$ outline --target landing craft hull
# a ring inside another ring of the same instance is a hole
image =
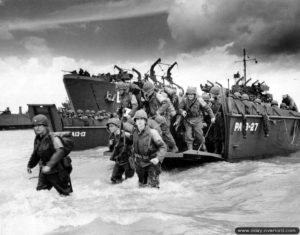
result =
[[[64,76],[63,81],[70,101],[72,105],[74,110],[82,109],[84,111],[88,109],[97,111],[100,110],[106,110],[106,112],[114,112],[116,108],[115,106],[116,102],[110,102],[105,99],[108,92],[113,95],[116,94],[115,84],[104,80],[103,79],[83,76],[69,74]]]
[[[106,126],[95,126],[87,127],[73,126],[63,127],[63,131],[70,131],[72,134],[74,142],[74,150],[84,150],[94,148],[100,146],[107,146],[108,144],[108,134],[106,128]]]
[[[226,160],[232,162],[243,160],[251,160],[281,155],[286,155],[300,150],[300,133],[299,129],[300,121],[300,117],[291,117],[269,116],[270,122],[269,136],[266,138],[263,127],[262,117],[246,115],[247,124],[246,128],[247,132],[246,138],[243,138],[241,127],[242,127],[242,117],[239,115],[227,115],[227,127],[228,125],[226,136]]]

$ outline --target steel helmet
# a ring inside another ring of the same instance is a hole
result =
[[[196,87],[188,86],[187,89],[186,94],[192,94],[196,95],[197,93],[197,88]]]
[[[258,98],[257,97],[254,101],[254,103],[261,104],[261,100]]]
[[[234,92],[234,96],[237,98],[241,98],[241,96],[240,92]]]
[[[118,82],[116,85],[116,89],[119,90],[125,90],[129,87],[127,83],[123,82]]]
[[[150,96],[153,94],[155,86],[154,88],[154,86],[151,82],[147,81],[146,81],[143,86],[143,91],[145,95],[149,97]]]
[[[43,114],[39,114],[39,115],[34,116],[32,120],[32,122],[34,126],[41,125],[48,126],[49,124],[48,118],[44,115]]]
[[[83,114],[83,110],[79,109],[77,110],[77,114]]]
[[[146,120],[148,120],[148,118],[146,112],[142,109],[140,110],[138,110],[135,114],[133,118],[135,122],[136,120],[137,119],[141,119],[142,118]]]
[[[203,93],[202,95],[202,99],[205,101],[209,101],[210,100],[210,96],[209,93]]]
[[[271,106],[278,106],[278,101],[274,100],[271,101]]]
[[[90,110],[88,108],[85,112],[85,114],[90,114]]]
[[[287,108],[287,104],[283,102],[280,104],[280,108],[282,109],[286,109]]]
[[[242,101],[247,100],[249,100],[249,96],[247,94],[243,94],[241,97]]]
[[[109,120],[108,118],[107,124],[106,124],[108,128],[109,126],[109,124],[113,124],[118,127],[120,127],[120,120],[117,118],[110,118]]]
[[[220,88],[218,86],[214,86],[210,89],[210,93],[217,96],[220,95]]]
[[[91,114],[95,114],[95,111],[93,110],[90,111]]]

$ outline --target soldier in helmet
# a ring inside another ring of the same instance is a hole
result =
[[[210,89],[210,93],[211,93],[213,98],[213,102],[211,108],[214,114],[216,119],[215,123],[212,127],[213,140],[214,144],[214,152],[219,154],[224,152],[225,131],[222,102],[220,100],[220,88],[216,86],[214,86]]]
[[[118,82],[116,86],[116,88],[119,92],[119,95],[121,106],[118,112],[121,118],[121,116],[123,116],[125,108],[130,109],[130,111],[128,114],[131,118],[133,117],[135,113],[138,109],[139,108],[138,101],[135,95],[131,92],[129,92],[129,84],[128,84],[124,82]]]
[[[161,172],[161,163],[163,159],[166,152],[166,146],[164,142],[158,132],[154,129],[149,128],[147,124],[148,117],[144,110],[139,110],[135,113],[134,120],[137,127],[133,132],[132,136],[133,142],[133,154],[135,161],[135,167],[139,180],[139,186],[147,186],[159,188],[159,175]]]
[[[271,114],[269,115],[276,115],[281,116],[281,112],[279,106],[278,107],[278,102],[279,101],[273,100],[271,102]]]
[[[186,93],[186,98],[183,99],[179,106],[179,110],[180,114],[184,117],[184,125],[186,130],[185,135],[185,139],[187,144],[188,150],[192,150],[193,146],[194,138],[196,141],[196,143],[202,146],[202,150],[206,151],[205,140],[202,130],[203,124],[202,122],[203,118],[203,111],[206,111],[209,115],[211,119],[211,123],[215,123],[215,117],[210,107],[205,103],[201,97],[197,97],[197,87],[188,87]],[[194,137],[192,136],[194,131]]]
[[[66,150],[63,145],[60,139],[56,136],[51,136],[48,126],[49,125],[49,121],[45,115],[40,114],[33,117],[32,121],[34,126],[34,131],[36,135],[34,142],[34,149],[32,154],[29,160],[27,165],[27,169],[28,173],[31,173],[31,169],[35,167],[38,163],[40,167],[38,184],[36,190],[50,190],[53,186],[61,195],[68,195],[73,191],[70,179],[70,175],[64,167],[62,163],[62,159],[66,156]]]
[[[170,131],[170,127],[169,116],[168,110],[171,111],[169,110],[174,110],[174,116],[176,113],[174,107],[170,109],[171,103],[169,99],[165,96],[156,92],[154,88],[155,88],[153,84],[148,81],[144,83],[143,88],[143,92],[146,103],[147,101],[146,110],[147,112],[151,118],[152,118],[159,124],[162,131],[162,137],[164,141],[167,145],[170,151],[174,152],[178,152],[178,148],[177,147],[174,139]]]
[[[243,94],[241,98],[242,101],[245,106],[245,114],[256,115],[258,114],[258,109],[257,111],[256,107],[252,101],[250,101],[248,94]]]
[[[256,107],[257,113],[257,114],[262,116],[262,120],[263,128],[265,135],[265,137],[268,137],[269,135],[270,126],[269,122],[269,118],[267,112],[265,108],[262,104],[261,99],[257,98],[254,101],[254,106]]]
[[[298,112],[297,106],[294,100],[287,94],[282,96],[283,100],[282,98],[282,103],[285,103],[287,105],[287,109],[290,110]]]
[[[112,153],[111,160],[115,162],[111,178],[111,183],[121,183],[123,180],[123,174],[125,174],[125,179],[132,177],[134,175],[134,171],[130,165],[129,160],[132,153],[132,142],[130,138],[130,135],[125,133],[125,132],[119,129],[121,124],[119,118],[110,118],[107,122],[107,127],[110,133],[109,140],[109,148]]]
[[[203,111],[203,127],[202,129],[204,133],[207,137],[205,141],[206,141],[206,147],[208,152],[212,152],[214,151],[214,147],[213,130],[213,126],[209,125],[211,124],[211,119],[209,115],[210,114],[205,111]],[[211,98],[209,93],[203,93],[201,97],[210,108],[212,105]],[[210,130],[209,131],[209,132],[206,131]],[[207,132],[207,136],[206,134]]]

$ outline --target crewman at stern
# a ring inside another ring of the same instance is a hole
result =
[[[147,124],[148,117],[144,110],[138,110],[135,114],[134,118],[137,128],[133,132],[132,136],[133,142],[133,150],[135,162],[135,167],[139,180],[139,187],[147,186],[159,188],[159,175],[161,172],[161,163],[165,155],[167,149],[166,145],[159,134],[155,129],[151,129]]]
[[[73,192],[69,174],[63,166],[62,161],[66,154],[64,147],[59,137],[51,136],[49,130],[48,126],[49,122],[45,115],[40,114],[33,117],[32,121],[34,126],[34,131],[36,135],[34,142],[34,149],[30,159],[28,163],[27,168],[28,173],[31,173],[31,169],[35,167],[39,162],[40,169],[39,173],[39,177],[37,186],[36,190],[50,190],[53,186],[61,195],[68,195]]]

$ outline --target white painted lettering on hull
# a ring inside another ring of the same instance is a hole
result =
[[[75,137],[85,137],[86,136],[86,132],[84,131],[75,131],[77,132],[72,132],[72,136]]]
[[[253,123],[255,122],[249,123],[247,121],[246,126],[246,131],[250,131],[253,132],[257,130],[259,123]],[[234,127],[234,131],[242,131],[242,122],[235,122]]]

